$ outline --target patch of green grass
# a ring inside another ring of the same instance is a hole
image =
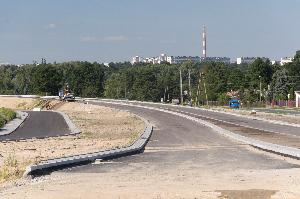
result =
[[[6,108],[2,107],[1,109],[0,107],[0,127],[1,127],[8,122],[16,118],[17,114],[16,116],[16,112],[15,112],[11,109]]]

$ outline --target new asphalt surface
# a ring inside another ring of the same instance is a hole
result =
[[[164,168],[165,169],[180,165],[187,165],[194,168],[201,169],[216,169],[220,170],[249,169],[281,169],[297,167],[299,165],[293,165],[283,161],[249,151],[243,144],[232,141],[218,134],[211,129],[195,122],[173,115],[159,111],[127,106],[109,104],[98,102],[90,102],[90,104],[100,105],[129,111],[139,115],[147,119],[153,123],[155,127],[151,138],[143,154],[126,157],[118,159],[119,164],[100,165],[88,165],[67,170],[63,172],[89,172],[94,173],[122,171],[128,169],[135,169],[131,166],[136,163],[140,165],[140,169],[148,169],[146,165],[151,164],[151,169],[155,170]]]
[[[0,141],[12,141],[28,139],[35,138],[42,138],[59,136],[69,134],[71,133],[67,124],[64,119],[62,115],[56,112],[48,111],[25,111],[30,114],[24,122],[17,130],[12,133],[8,135],[2,136],[0,136]]]
[[[208,110],[202,109],[192,109],[187,107],[177,106],[164,106],[160,104],[145,104],[138,102],[128,102],[124,101],[124,103],[134,104],[139,105],[158,108],[179,112],[197,114],[203,116],[221,120],[234,123],[237,124],[251,127],[261,129],[266,131],[275,132],[283,134],[288,134],[296,136],[300,136],[300,127],[289,126],[285,125],[276,124],[259,120],[246,118],[219,112],[213,112]]]

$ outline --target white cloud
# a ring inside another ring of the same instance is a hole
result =
[[[118,36],[109,36],[100,38],[98,37],[90,37],[92,36],[83,37],[81,40],[81,42],[85,42],[98,43],[114,43],[128,41],[128,38],[124,36],[120,35]]]
[[[58,26],[56,24],[52,23],[48,24],[43,27],[46,29],[54,29]]]

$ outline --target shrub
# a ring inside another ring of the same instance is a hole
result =
[[[16,118],[16,112],[13,111],[13,110],[6,108],[0,108],[0,127],[1,127],[6,123],[9,121],[14,120],[12,119]]]
[[[4,125],[6,121],[7,120],[3,119],[5,118],[0,115],[0,129],[3,125],[4,127]]]

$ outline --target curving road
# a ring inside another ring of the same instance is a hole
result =
[[[160,104],[149,103],[133,102],[123,101],[121,102],[130,105],[137,105],[156,108],[162,109],[187,115],[193,117],[208,121],[233,132],[248,137],[272,143],[291,147],[300,148],[300,127],[295,126],[291,126],[279,124],[268,122],[261,120],[253,119],[230,114],[203,109],[186,107],[180,106],[175,106]]]
[[[67,124],[64,119],[62,115],[56,112],[48,111],[42,111],[38,112],[32,111],[25,111],[30,114],[24,122],[17,130],[12,133],[8,135],[2,136],[0,136],[0,141],[14,141],[35,138],[42,138],[59,136],[69,134],[71,133]]]
[[[34,183],[18,188],[18,192],[11,190],[5,193],[6,198],[16,198],[20,197],[27,198],[110,198],[230,198],[234,199],[241,198],[251,199],[256,198],[264,199],[275,198],[295,198],[300,197],[300,176],[299,161],[286,159],[279,156],[259,151],[221,136],[209,128],[184,118],[159,111],[136,107],[95,102],[94,104],[125,110],[135,113],[151,121],[155,126],[153,134],[143,154],[126,157],[107,162],[99,162],[53,173],[50,178],[38,183]]]

